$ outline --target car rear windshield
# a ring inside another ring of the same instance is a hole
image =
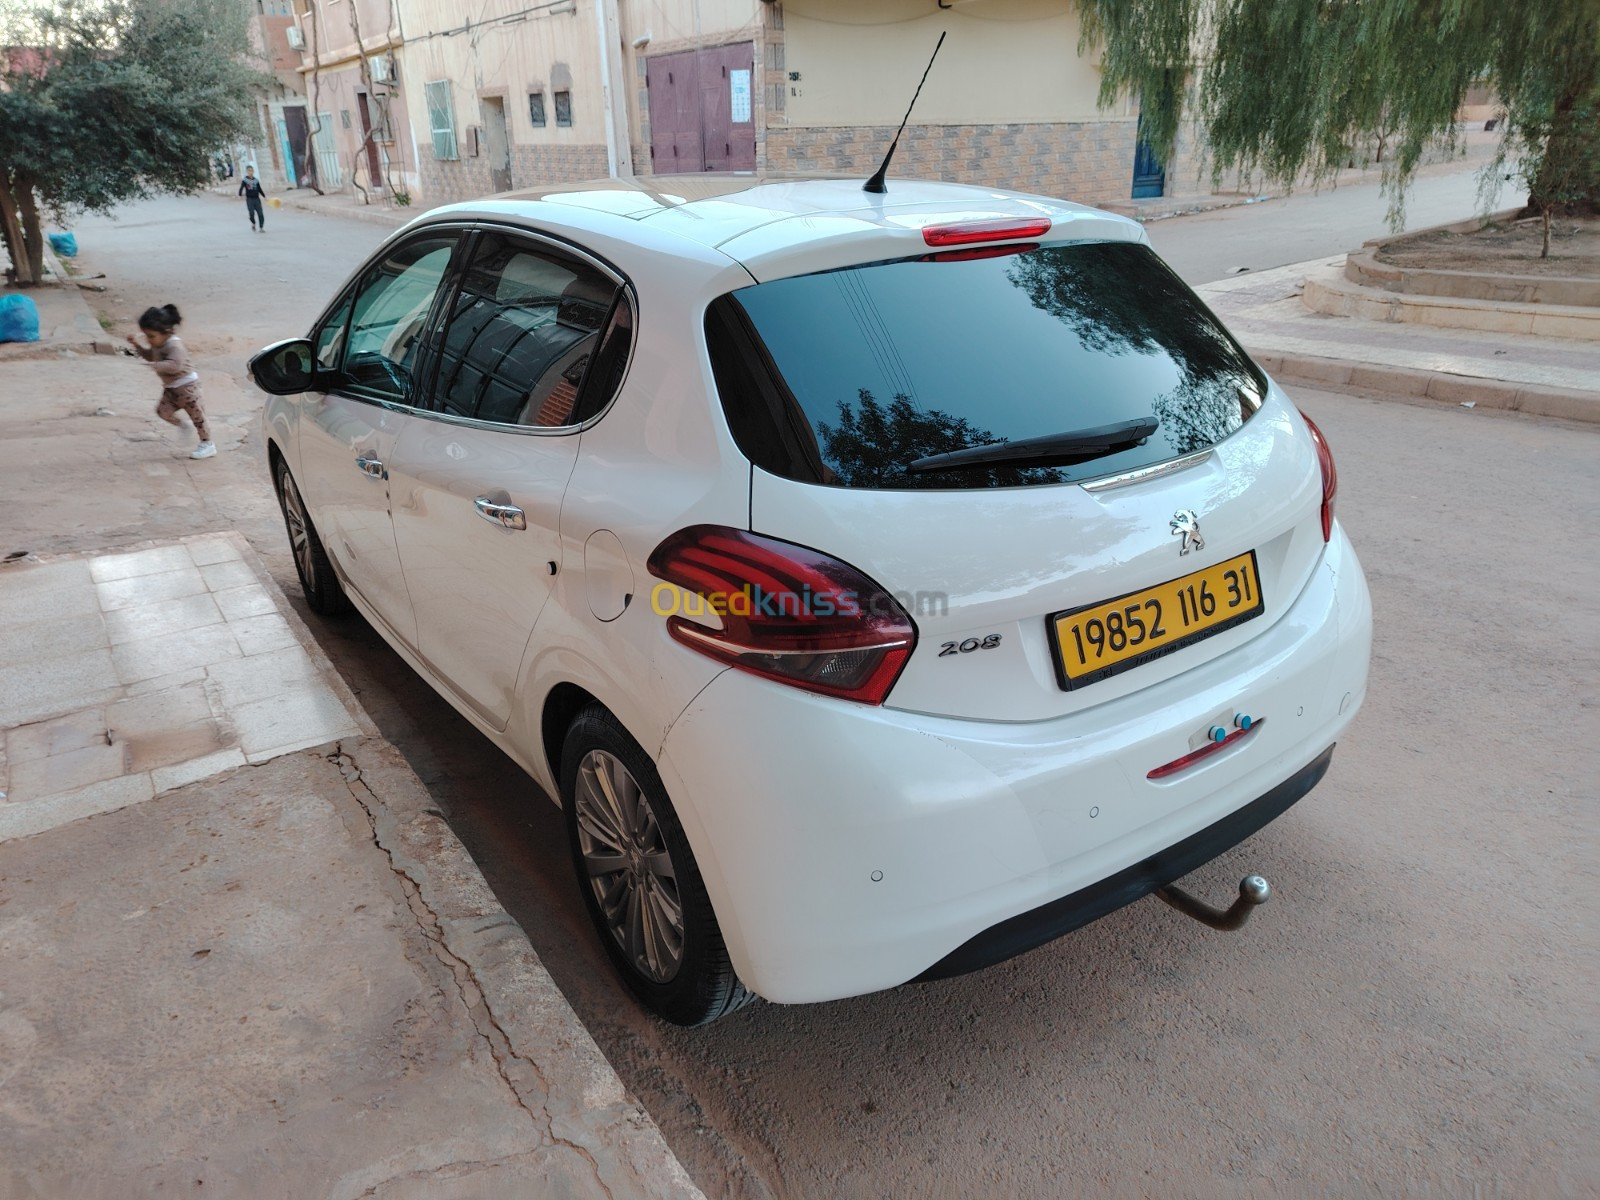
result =
[[[760,283],[719,298],[708,309],[705,327],[718,390],[736,441],[752,463],[783,477],[825,485],[878,489],[956,489],[1070,482],[1142,467],[1211,446],[1238,429],[1259,405],[1266,383],[1248,357],[1184,283],[1146,245],[1097,242],[948,252]],[[916,460],[977,446],[1062,437],[1114,426],[1146,435],[1103,448],[1094,458],[1060,448],[1006,464],[970,464],[951,470]]]

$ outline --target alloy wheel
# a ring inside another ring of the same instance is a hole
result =
[[[578,767],[575,795],[579,848],[587,878],[607,927],[636,970],[654,983],[667,983],[677,974],[684,952],[684,919],[675,868],[650,800],[621,760],[604,750],[590,750]]]
[[[291,551],[303,584],[314,579],[314,566],[308,524],[303,505],[292,477],[286,471],[283,476],[282,487],[283,508],[291,544]]]

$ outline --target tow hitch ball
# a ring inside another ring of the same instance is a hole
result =
[[[1245,877],[1239,884],[1239,896],[1226,911],[1219,910],[1193,896],[1175,885],[1168,885],[1157,890],[1155,895],[1176,910],[1212,928],[1222,931],[1235,931],[1243,926],[1255,908],[1267,900],[1271,891],[1268,881],[1261,875],[1252,874]]]

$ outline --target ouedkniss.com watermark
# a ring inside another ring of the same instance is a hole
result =
[[[948,616],[948,593],[931,591],[861,594],[853,590],[812,590],[808,585],[799,590],[769,590],[748,583],[738,591],[700,594],[663,581],[651,590],[652,609],[658,616],[704,617],[710,615],[760,618],[894,615],[897,609],[913,616]]]

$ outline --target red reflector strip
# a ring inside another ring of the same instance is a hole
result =
[[[1049,218],[1026,219],[1003,218],[994,220],[975,221],[951,225],[926,227],[922,230],[925,244],[935,247],[1036,238],[1048,232],[1052,225]]]
[[[1230,733],[1221,742],[1210,742],[1198,749],[1148,772],[1147,778],[1153,780],[1164,778],[1181,771],[1224,749],[1253,732],[1264,724],[1264,719],[1258,719],[1245,729],[1237,729]]]

